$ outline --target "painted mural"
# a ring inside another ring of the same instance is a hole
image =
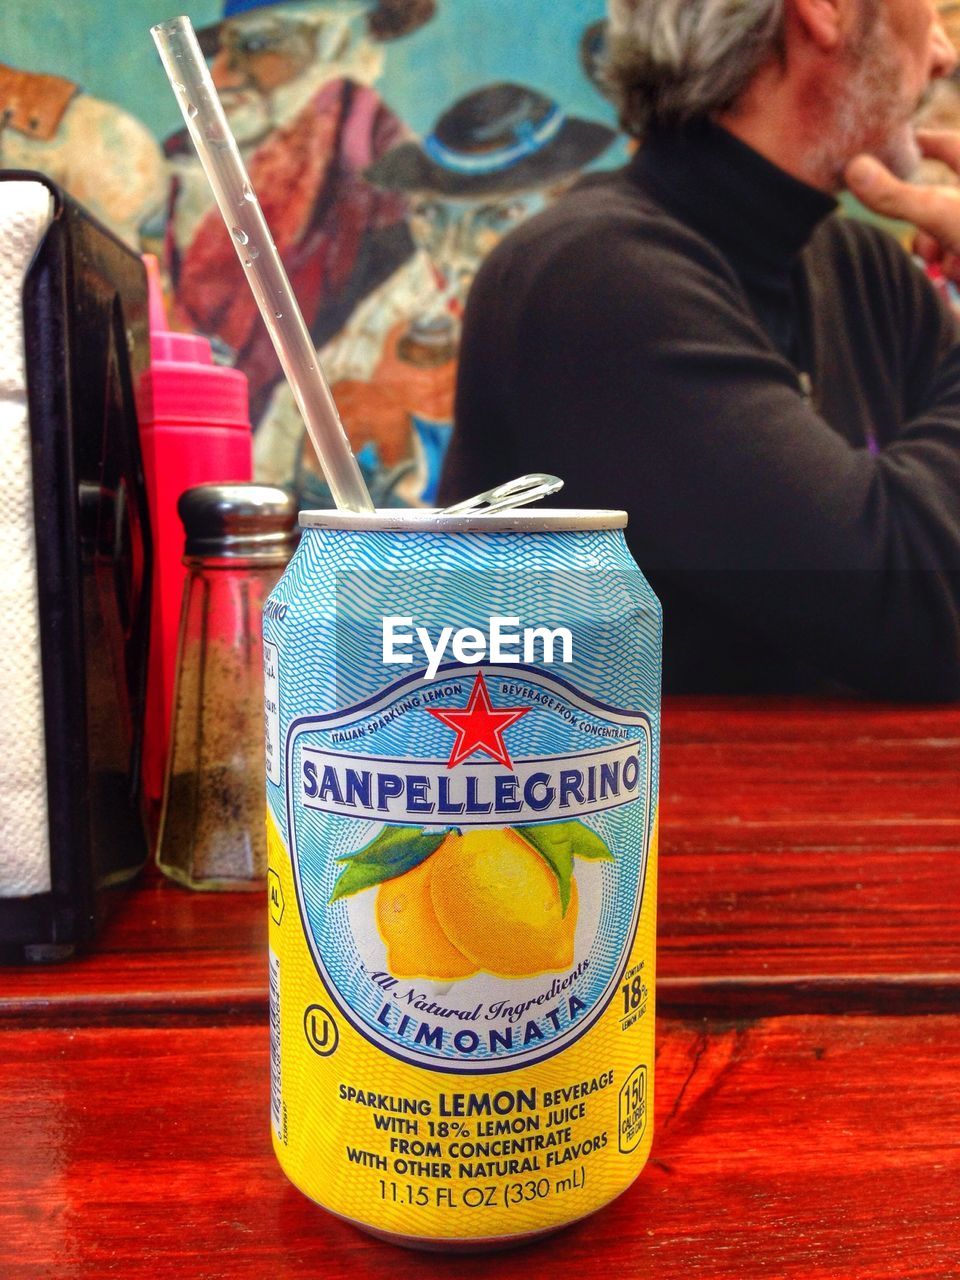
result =
[[[512,227],[544,206],[590,169],[621,163],[627,151],[595,77],[604,0],[249,0],[188,6],[225,109],[303,310],[347,430],[377,505],[432,504],[450,432],[460,324],[467,292],[481,259]],[[79,0],[67,14],[48,0],[0,13],[0,166],[40,169],[54,178],[133,247],[160,255],[175,326],[210,336],[219,359],[243,369],[249,378],[257,476],[296,487],[303,506],[326,505],[330,497],[273,351],[149,40],[148,26],[171,13],[138,0],[119,8],[100,0]]]

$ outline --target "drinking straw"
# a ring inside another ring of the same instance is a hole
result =
[[[374,507],[347,438],[331,392],[318,361],[316,351],[219,100],[189,17],[183,16],[152,26],[151,33],[176,96],[185,122],[284,371],[289,382],[338,509],[372,513]]]

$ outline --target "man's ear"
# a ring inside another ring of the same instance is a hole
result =
[[[862,4],[864,0],[787,0],[788,15],[811,42],[823,52],[830,52],[840,44],[855,21],[857,4]]]

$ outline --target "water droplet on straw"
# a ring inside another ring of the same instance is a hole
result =
[[[252,260],[258,257],[260,252],[256,246],[251,245],[249,249],[249,255]]]
[[[243,259],[243,266],[248,267],[252,265],[251,258],[247,257]]]
[[[274,314],[275,314],[275,318],[280,319],[283,315],[282,311],[275,311]]]
[[[190,118],[194,118],[199,114],[199,110],[193,102],[187,104],[187,113]]]
[[[249,239],[248,234],[238,227],[232,227],[232,234],[237,242],[242,245],[246,245]]]
[[[243,199],[248,202],[252,203],[256,202],[256,196],[249,184],[244,184],[242,189]]]

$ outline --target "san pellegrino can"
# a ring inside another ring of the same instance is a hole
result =
[[[645,1163],[652,1136],[655,924],[661,615],[658,603],[627,550],[621,512],[542,510],[456,518],[421,512],[305,513],[300,546],[264,609],[270,932],[271,1109],[274,1149],[289,1179],[324,1208],[369,1230],[426,1247],[481,1247],[556,1229],[596,1210],[626,1189]]]

